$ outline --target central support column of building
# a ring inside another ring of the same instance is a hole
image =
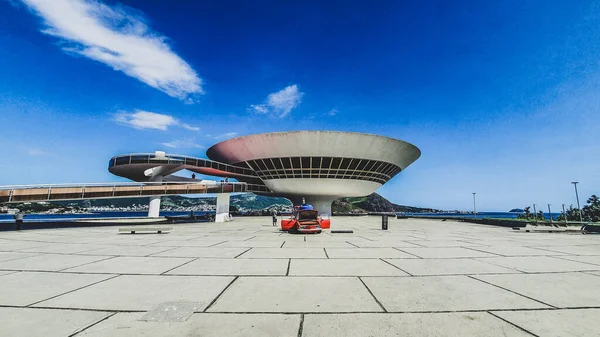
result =
[[[304,198],[306,203],[312,205],[314,209],[318,211],[320,215],[326,218],[332,216],[332,210],[331,212],[332,202],[338,198],[330,196],[308,196]]]
[[[161,197],[159,196],[154,196],[150,197],[148,213],[148,217],[151,218],[158,218],[159,216],[160,211]]]
[[[216,214],[215,218],[215,222],[224,222],[229,221],[230,196],[230,193],[218,193],[217,195]]]

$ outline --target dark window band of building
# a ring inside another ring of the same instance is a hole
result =
[[[204,159],[180,156],[171,156],[164,158],[156,158],[154,154],[140,154],[138,155],[129,155],[112,157],[109,163],[109,169],[114,166],[134,164],[156,164],[179,165],[186,165],[207,168],[211,168],[226,172],[234,173],[240,175],[245,175],[251,177],[255,177],[257,176],[255,172],[249,169],[232,165],[224,164]]]
[[[328,157],[284,157],[282,158],[266,158],[247,161],[246,164],[254,170],[261,179],[311,178],[321,178],[344,179],[365,180],[377,182],[382,184],[388,181],[402,170],[399,166],[386,162],[366,159],[354,158]]]

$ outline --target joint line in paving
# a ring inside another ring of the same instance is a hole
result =
[[[414,275],[403,269],[387,261],[382,258],[378,258],[382,261],[399,270],[411,276],[415,276]]]
[[[242,241],[247,241],[252,239],[256,237],[257,236],[252,236],[248,238]]]
[[[55,271],[60,272],[61,272],[68,269],[76,268],[90,264],[98,262],[100,262],[116,258],[118,256],[111,256],[98,260],[94,261],[85,263],[79,265],[67,267],[68,268],[63,268]]]
[[[489,258],[481,257],[483,258],[478,258],[474,259],[474,260],[486,263],[491,265],[508,269],[518,271],[516,272],[527,274],[547,273],[550,273],[548,272],[528,272],[512,267],[508,267],[493,263],[485,260]]]
[[[404,240],[405,242],[416,245],[422,248],[432,248],[418,243],[416,243],[410,240]],[[419,241],[427,240],[425,239],[420,239],[422,240],[417,240]],[[416,240],[414,240],[414,241],[418,241]]]
[[[504,290],[508,291],[512,293],[529,299],[545,305],[555,309],[559,308],[555,306],[541,301],[523,294],[517,292],[489,282],[482,280],[470,275],[465,275],[468,277],[473,279],[487,284]]]
[[[226,290],[230,288],[233,283],[239,278],[239,276],[235,276],[231,282],[220,292],[202,312],[207,312],[217,301],[225,292]]]
[[[284,248],[283,247],[286,242],[285,240],[281,245],[280,248]]]
[[[492,254],[501,257],[511,257],[509,256],[508,256],[496,253],[490,252],[485,251],[476,249],[477,248],[461,246],[460,248],[463,248],[471,250],[488,254]]]
[[[163,275],[177,268],[181,267],[199,259],[199,256],[198,258],[194,258],[189,261],[186,262],[176,266],[176,267],[171,268],[159,274],[162,275]]]
[[[328,252],[327,254],[326,248],[323,248],[325,255],[327,258],[328,259],[329,259]]]
[[[83,286],[63,293],[43,299],[44,300],[37,301],[26,306],[26,307],[30,307],[39,303],[53,299],[57,297],[71,293],[91,286],[110,280],[120,276],[122,275],[114,275],[114,276]]]
[[[213,247],[223,243],[227,242],[227,239],[226,241],[218,242],[218,243],[207,246],[208,247]]]
[[[297,337],[302,337],[304,321],[305,315],[301,313],[299,326],[298,331]]]
[[[77,335],[90,328],[104,321],[117,314],[117,312],[114,312],[95,322],[83,327],[83,328],[69,335],[68,336],[68,337],[72,337]]]
[[[364,286],[376,302],[381,308],[383,311],[387,313],[388,312],[386,308],[382,305],[382,303],[378,300],[370,289],[362,279],[360,276],[358,278],[360,281]]]
[[[162,257],[160,256],[156,256],[156,254],[160,254],[169,251],[179,248],[181,248],[184,246],[174,246],[176,247],[171,247],[161,251],[149,254],[144,256],[145,257]],[[125,256],[130,256],[128,255],[122,255]],[[152,246],[155,247],[157,246]]]
[[[404,251],[399,248],[395,247],[393,247],[391,248],[407,254],[415,257],[419,259],[423,259],[424,258],[417,255]]]
[[[239,257],[240,256],[244,254],[253,248],[254,247],[251,247],[247,249],[243,252],[235,256],[234,259]]]
[[[344,241],[347,243],[357,248],[361,248],[360,247],[348,241]]]
[[[552,258],[556,258],[567,261],[571,262],[575,262],[587,264],[592,265],[596,267],[600,270],[600,264],[596,263],[587,262],[575,260],[571,260],[567,258],[570,257],[575,257],[575,255],[572,256],[568,255],[566,256],[546,256]],[[580,254],[579,256],[581,256]]]
[[[288,261],[287,269],[286,274],[285,276],[289,276],[290,267],[291,263],[291,258],[289,258]]]
[[[497,315],[490,311],[487,311],[487,313],[509,324],[519,329],[520,330],[533,336],[540,337],[539,335],[535,334],[528,330],[516,324]]]

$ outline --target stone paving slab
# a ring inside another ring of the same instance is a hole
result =
[[[4,308],[0,307],[0,336],[13,337],[66,337],[84,329],[110,315],[110,313],[103,312],[83,311],[18,308]]]
[[[44,254],[8,261],[0,262],[0,269],[37,271],[57,271],[97,261],[108,258],[105,256],[83,256],[75,255],[53,254]]]
[[[462,258],[485,257],[493,257],[498,255],[478,251],[460,247],[433,247],[431,248],[399,248],[403,251],[417,256],[423,258]]]
[[[226,248],[210,247],[212,248],[204,247],[180,247],[152,255],[158,257],[188,257],[211,258],[233,258],[245,252],[249,248]]]
[[[600,270],[600,266],[588,264],[551,257],[543,256],[524,256],[520,257],[506,257],[482,258],[477,260],[485,262],[525,272],[529,272],[533,273],[538,272],[562,272],[575,271],[596,270]]]
[[[560,256],[561,259],[578,262],[591,264],[600,266],[600,256],[578,256],[569,255],[565,256]]]
[[[149,337],[186,336],[259,337],[267,336],[278,337],[297,337],[300,323],[300,315],[264,314],[214,314],[204,313],[192,315],[187,321],[172,323],[138,321],[140,313],[119,313],[77,335],[85,337],[130,337],[134,335]]]
[[[330,248],[326,250],[329,258],[334,259],[350,258],[359,259],[364,259],[373,258],[377,259],[382,258],[417,258],[414,256],[406,253],[392,248]]]
[[[92,273],[129,274],[160,274],[182,265],[193,260],[193,258],[156,257],[134,257],[122,256],[91,263],[78,267],[66,269],[65,272]]]
[[[524,297],[465,276],[437,276],[396,278],[386,277],[366,277],[362,278],[374,295],[389,312],[425,312],[471,310],[515,309],[536,308],[547,308],[548,306]]]
[[[325,259],[327,257],[323,248],[286,248],[288,249],[280,248],[253,248],[239,257],[239,258],[248,259],[273,258],[286,259],[293,258],[297,258],[316,259],[321,258]]]
[[[538,246],[534,248],[549,250],[551,251],[570,254],[575,255],[600,255],[600,245],[567,245],[563,246]]]
[[[0,276],[0,305],[25,306],[90,285],[94,283],[114,277],[114,275],[82,274],[52,273],[48,272],[18,272]]]
[[[413,313],[403,314],[369,314],[305,315],[302,337],[315,337],[319,336],[338,337],[358,337],[371,336],[394,337],[407,337],[418,336],[429,337],[482,336],[530,337],[531,335],[487,313],[479,312],[466,312],[462,313],[439,313],[417,314]]]
[[[172,270],[166,274],[179,275],[233,275],[231,276],[248,275],[260,276],[263,275],[286,275],[289,261],[285,259],[208,259],[199,259]]]
[[[144,246],[125,246],[120,246],[108,247],[81,252],[77,253],[79,255],[85,255],[108,256],[147,256],[152,254],[156,254],[162,252],[173,249],[175,247],[166,247]]]
[[[275,239],[277,240],[265,241],[256,241],[252,240],[244,241],[230,241],[224,242],[214,246],[214,247],[218,248],[225,247],[234,247],[248,248],[252,247],[269,248],[279,248],[284,243],[284,239]]]
[[[441,247],[477,247],[481,246],[481,244],[460,240],[437,240],[430,239],[426,240],[407,240],[407,242],[415,244],[424,247],[432,248]]]
[[[51,245],[51,243],[43,242],[26,241],[6,240],[1,240],[0,243],[0,251],[15,251],[21,249],[26,249],[30,248],[46,246]]]
[[[554,306],[563,308],[570,307],[600,307],[600,293],[599,280],[597,276],[584,273],[549,273],[547,274],[524,274],[502,275],[477,275],[473,277],[510,290],[537,300]]]
[[[356,248],[356,247],[344,241],[309,241],[305,242],[299,241],[286,241],[282,248],[288,249],[291,248]]]
[[[168,302],[187,301],[199,303],[203,309],[232,281],[233,277],[185,276],[161,276],[139,275],[123,275],[74,292],[69,293],[34,305],[40,307],[48,307],[82,309],[113,310],[136,310],[147,311],[161,303]]]
[[[239,277],[208,311],[213,312],[285,312],[289,313],[302,312],[378,312],[383,311],[357,277]]]
[[[487,252],[504,256],[539,256],[566,255],[566,253],[553,252],[534,248],[515,246],[517,247],[495,246],[491,246],[489,247],[472,247],[479,251]]]
[[[600,309],[573,309],[571,310],[556,310],[526,311],[508,311],[494,312],[492,313],[538,336],[551,337],[578,336],[600,336],[600,324],[598,324],[598,317],[600,317]]]
[[[149,246],[164,247],[209,247],[221,244],[227,242],[226,240],[209,239],[205,240],[201,240],[181,241],[174,241],[176,240],[170,241],[158,242],[150,244]]]
[[[442,275],[465,274],[485,274],[508,273],[521,273],[512,269],[506,268],[483,262],[472,259],[386,259],[386,261],[411,274],[420,276],[429,275]]]
[[[51,253],[68,254],[82,252],[102,248],[108,248],[104,245],[82,244],[73,244],[61,243],[59,244],[55,244],[32,248],[24,249],[19,250],[19,252],[46,253]]]
[[[41,255],[38,253],[32,253],[12,252],[0,252],[0,262],[6,261],[19,259],[21,258],[30,257],[38,255]]]
[[[417,248],[422,247],[416,244],[410,243],[406,241],[397,240],[383,241],[377,240],[379,241],[369,241],[367,240],[359,241],[351,238],[347,240],[349,243],[359,247],[360,248],[390,248],[394,247],[399,248]]]
[[[291,259],[289,275],[300,276],[409,276],[408,274],[383,261],[376,259],[320,259],[316,260],[304,259]]]

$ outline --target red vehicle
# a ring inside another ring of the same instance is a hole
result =
[[[324,219],[318,216],[318,211],[313,209],[311,205],[305,205],[294,206],[294,210],[291,218],[282,220],[281,226],[282,230],[287,231],[290,233],[316,234],[321,233],[322,229],[326,228],[330,228],[330,220]]]

